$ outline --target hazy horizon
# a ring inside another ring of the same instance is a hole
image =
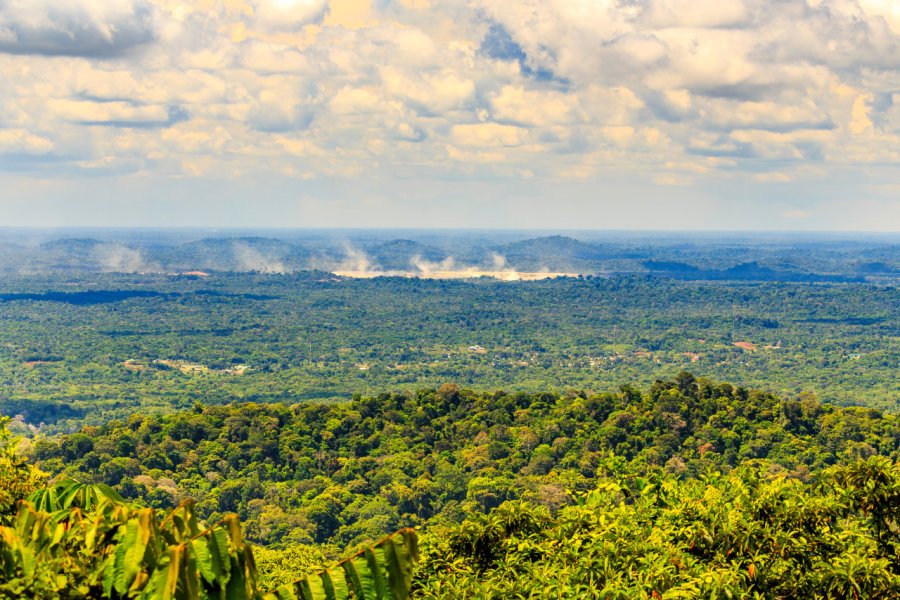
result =
[[[345,227],[335,226],[301,227],[257,226],[252,227],[230,226],[215,227],[194,225],[171,226],[73,225],[52,226],[32,225],[0,225],[0,239],[5,234],[39,232],[46,233],[59,232],[82,233],[124,233],[131,232],[154,233],[195,233],[231,235],[247,235],[256,233],[285,234],[315,233],[404,234],[473,234],[530,235],[538,237],[557,236],[569,237],[588,236],[624,238],[681,237],[713,238],[736,235],[751,238],[763,237],[778,238],[810,238],[825,237],[859,239],[868,237],[879,238],[900,238],[900,230],[830,230],[732,229],[624,229],[521,227],[512,228],[494,227]]]

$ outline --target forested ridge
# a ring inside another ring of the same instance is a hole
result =
[[[614,392],[514,393],[472,391],[448,384],[436,389],[355,398],[347,403],[200,406],[164,416],[139,415],[69,435],[17,442],[33,463],[23,460],[6,432],[2,435],[0,477],[9,497],[0,497],[0,597],[75,598],[258,598],[278,588],[277,598],[404,598],[474,598],[892,598],[900,594],[900,425],[896,416],[873,409],[822,404],[811,394],[788,398],[683,373],[642,390],[626,385]],[[358,574],[383,586],[350,590]],[[417,528],[390,538],[382,536],[410,524]],[[321,571],[345,555],[352,560]],[[96,543],[95,554],[78,549]]]
[[[658,468],[680,478],[698,477],[711,471],[727,472],[748,461],[765,461],[769,469],[805,482],[826,467],[878,454],[895,460],[900,450],[900,425],[896,416],[869,408],[843,408],[821,403],[810,393],[792,399],[698,377],[685,372],[642,391],[627,385],[614,392],[591,394],[575,390],[565,393],[478,392],[450,384],[433,389],[358,398],[346,403],[256,404],[204,406],[164,416],[136,415],[66,436],[36,440],[29,453],[47,471],[111,485],[123,495],[163,509],[188,498],[196,499],[198,514],[212,521],[233,510],[242,518],[248,539],[268,545],[303,543],[354,545],[402,526],[459,522],[467,512],[489,510],[507,500],[525,499],[555,510],[572,502],[570,492],[589,490],[612,461],[625,460],[640,472]]]

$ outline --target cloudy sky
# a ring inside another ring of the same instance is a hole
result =
[[[518,228],[900,230],[900,2],[893,0],[140,0],[0,0],[0,225],[75,225],[503,227]]]

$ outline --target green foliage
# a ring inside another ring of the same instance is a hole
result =
[[[643,391],[623,385],[618,392],[593,393],[575,390],[565,393],[476,392],[451,385],[409,393],[382,394],[337,404],[200,406],[167,416],[137,415],[99,427],[85,427],[79,435],[37,440],[31,453],[44,467],[80,480],[107,483],[123,496],[163,510],[191,497],[201,518],[214,522],[230,511],[240,514],[247,540],[264,545],[329,544],[346,547],[379,539],[385,532],[426,523],[459,523],[466,511],[487,511],[509,500],[524,499],[555,511],[573,502],[569,492],[593,489],[597,477],[632,464],[639,472],[658,468],[687,479],[714,470],[726,472],[747,461],[766,461],[772,468],[804,481],[829,466],[875,455],[900,459],[900,421],[897,416],[863,408],[841,408],[819,402],[812,394],[782,398],[763,392],[684,374],[656,382]],[[74,442],[86,452],[72,455]]]
[[[323,570],[328,565],[335,562],[334,554],[326,551],[322,546],[295,545],[284,548],[276,548],[264,546],[254,545],[253,551],[258,573],[258,584],[261,591],[266,592],[272,591],[283,583],[307,576]]]
[[[101,483],[93,484],[85,484],[79,481],[70,479],[65,479],[35,491],[27,498],[32,504],[36,510],[51,513],[68,510],[75,507],[85,510],[91,510],[106,501],[116,503],[124,502],[123,498],[113,489],[109,486]]]
[[[46,479],[47,475],[20,455],[16,449],[17,440],[6,427],[10,420],[6,417],[0,416],[0,525],[8,525],[15,513],[15,506],[17,502],[38,489]]]
[[[131,598],[188,600],[210,598],[253,598],[257,596],[255,567],[250,547],[243,540],[237,517],[231,514],[207,529],[198,519],[190,501],[160,515],[153,509],[129,505],[106,486],[91,486],[68,481],[33,494],[29,501],[20,502],[14,526],[0,528],[0,537],[4,542],[0,551],[0,596],[12,598]]]
[[[872,457],[867,461],[858,463],[838,472],[836,476],[838,484],[841,485],[848,497],[846,501],[860,510],[868,519],[880,552],[884,557],[900,557],[900,470],[892,467],[891,462],[883,457]]]
[[[897,416],[898,303],[892,285],[698,283],[627,277],[508,284],[489,281],[343,280],[321,272],[269,277],[218,273],[204,280],[152,275],[67,276],[65,292],[56,276],[10,277],[0,300],[0,410],[16,418],[0,422],[33,439],[26,452],[59,481],[43,488],[46,475],[19,456],[19,443],[0,425],[0,598],[311,599],[430,598],[900,598],[900,420]],[[781,396],[679,372],[686,366],[781,392]],[[653,267],[671,271],[685,257],[652,255]],[[741,275],[721,257],[701,269]],[[422,529],[423,560],[415,572],[417,539],[410,526]],[[333,566],[336,545],[360,551]],[[349,398],[353,401],[282,404],[299,400]],[[610,392],[593,391],[625,380],[635,382]],[[869,405],[843,409],[821,400]]]
[[[764,598],[850,599],[896,597],[900,592],[900,554],[896,552],[900,464],[873,457],[822,472],[816,480],[805,483],[752,465],[684,480],[656,468],[642,473],[618,460],[606,461],[612,474],[599,479],[594,490],[576,494],[574,503],[553,514],[547,508],[520,501],[508,501],[488,513],[472,513],[459,526],[433,526],[422,539],[423,559],[419,567],[417,535],[413,530],[400,530],[329,568],[277,587],[266,596],[257,582],[255,558],[233,514],[208,528],[199,523],[189,502],[164,513],[126,503],[106,490],[68,481],[31,495],[54,512],[38,511],[30,501],[21,501],[14,526],[0,528],[0,598],[127,598],[195,600],[214,598],[266,600],[401,600],[405,598]],[[287,560],[308,566],[319,557],[301,551],[287,551]]]
[[[197,518],[190,501],[164,513],[126,503],[106,486],[91,486],[67,480],[49,489],[36,491],[29,500],[20,502],[14,526],[0,528],[0,598],[139,598],[149,600],[262,599],[252,549],[244,542],[238,518],[231,514],[207,528]],[[278,587],[267,599],[340,600],[401,600],[408,596],[413,564],[417,560],[416,535],[412,530],[403,530],[326,570]],[[47,510],[36,508],[35,501]]]
[[[0,523],[0,598],[67,599],[90,598],[162,600],[200,600],[216,598],[232,600],[262,600],[264,588],[258,585],[257,569],[250,544],[245,543],[237,515],[229,513],[207,528],[197,516],[192,501],[186,501],[171,510],[161,511],[126,502],[114,489],[104,484],[87,484],[66,478],[43,488],[34,489],[43,474],[14,455],[5,422],[0,421],[0,441],[2,445],[4,495],[16,500],[17,512],[8,525]],[[325,570],[303,576],[295,571],[282,579],[296,583],[282,585],[265,600],[294,598],[306,600],[401,600],[408,597],[414,563],[418,560],[416,532],[406,529],[392,535]],[[20,497],[27,491],[32,491],[26,500]]]
[[[626,474],[601,480],[596,490],[578,495],[578,501],[551,518],[543,508],[521,503],[506,503],[486,515],[474,515],[458,526],[423,537],[424,560],[414,582],[415,598],[777,598],[886,598],[900,595],[900,556],[893,545],[883,543],[885,526],[896,537],[898,506],[879,501],[896,495],[900,466],[877,457],[825,472],[817,483],[804,483],[749,467],[682,481],[658,471],[650,477]],[[885,506],[881,514],[874,513],[874,506]]]
[[[286,276],[220,273],[202,280],[156,275],[25,276],[5,278],[0,312],[0,413],[22,416],[24,430],[36,427],[43,433],[72,431],[83,423],[97,425],[135,413],[162,412],[233,401],[290,402],[313,399],[343,399],[381,389],[413,391],[453,381],[465,387],[519,391],[613,388],[625,380],[645,387],[684,368],[696,369],[715,379],[737,381],[791,396],[808,389],[827,402],[897,409],[896,366],[900,360],[900,317],[896,285],[709,282],[685,282],[639,277],[555,280],[528,282],[408,280],[402,277],[347,281],[319,272]],[[755,351],[733,346],[734,341],[753,342]],[[251,367],[240,375],[231,369],[239,364]],[[185,372],[173,365],[199,367]]]
[[[383,539],[377,543],[319,573],[308,576],[293,583],[280,586],[266,600],[337,600],[345,598],[353,598],[357,600],[403,600],[409,596],[412,579],[412,568],[418,558],[417,535],[412,529],[404,529]]]

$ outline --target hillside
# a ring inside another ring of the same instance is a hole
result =
[[[613,455],[641,472],[658,468],[679,478],[694,478],[712,469],[726,472],[748,461],[766,461],[771,470],[804,481],[828,466],[878,454],[896,459],[900,454],[900,420],[872,409],[834,407],[809,396],[787,399],[682,373],[676,379],[658,382],[642,393],[628,385],[613,394],[473,392],[449,385],[412,394],[383,394],[342,403],[205,406],[161,417],[141,414],[59,438],[38,440],[30,452],[43,469],[84,480],[109,483],[123,495],[164,509],[192,497],[202,518],[214,520],[233,510],[241,516],[248,539],[265,544],[320,543],[350,545],[373,539],[403,525],[457,523],[470,511],[484,511],[512,499],[527,499],[554,511],[572,502],[568,491],[590,490]]]
[[[899,594],[897,516],[900,512],[900,465],[877,455],[816,472],[814,484],[776,471],[766,461],[747,464],[726,474],[709,470],[698,476],[682,476],[670,470],[609,455],[601,464],[590,490],[570,492],[568,504],[557,511],[543,503],[507,501],[485,513],[476,508],[458,525],[427,524],[418,531],[407,528],[360,549],[340,552],[346,558],[336,565],[329,547],[292,544],[280,549],[246,543],[239,518],[231,513],[214,522],[200,520],[190,499],[171,509],[156,510],[124,499],[108,486],[63,479],[48,484],[45,474],[16,455],[16,445],[0,423],[0,596],[41,600],[65,598],[119,599],[127,595],[156,599],[193,600],[224,596],[233,600],[391,600],[453,598],[628,598],[891,598]],[[675,385],[690,385],[690,378],[682,374]]]
[[[860,276],[808,273],[785,269],[774,269],[754,261],[738,264],[725,269],[701,269],[693,265],[669,261],[657,261],[651,260],[643,263],[644,267],[652,274],[686,280],[713,281],[717,280],[732,281],[753,281],[808,282],[812,283],[837,282],[861,282],[865,280]],[[888,269],[878,271],[864,271],[869,274],[891,274]]]
[[[166,269],[178,271],[205,270],[240,272],[252,271],[270,273],[282,273],[308,267],[309,251],[278,239],[258,237],[235,237],[233,238],[207,238],[173,247],[156,250],[156,256]]]
[[[447,258],[446,254],[438,248],[407,239],[396,239],[366,249],[368,253],[378,267],[388,271],[416,271],[416,263],[439,263]]]
[[[558,235],[548,236],[523,240],[497,247],[496,252],[505,257],[510,265],[520,270],[536,271],[543,269],[553,271],[570,271],[579,272],[583,270],[591,270],[588,265],[596,265],[599,260],[606,257],[601,248],[569,237]]]

